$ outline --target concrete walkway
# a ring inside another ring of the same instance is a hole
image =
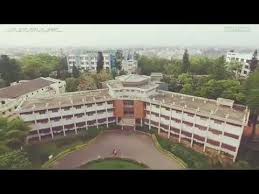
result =
[[[155,146],[151,137],[145,134],[138,132],[127,132],[119,130],[117,131],[109,131],[105,132],[99,136],[97,138],[94,142],[82,150],[76,151],[66,156],[55,164],[54,169],[74,169],[92,160],[96,160],[99,156],[103,158],[108,157],[113,157],[112,153],[114,148],[121,151],[117,154],[119,156],[136,160],[136,161],[141,162],[147,165],[152,169],[181,169],[182,167],[174,160],[166,156],[157,150]]]

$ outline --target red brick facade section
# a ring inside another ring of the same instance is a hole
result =
[[[114,103],[114,109],[115,107],[114,112],[114,116],[119,117],[123,117],[124,115],[124,107],[123,100],[115,100]]]
[[[145,118],[145,103],[140,101],[134,101],[134,117],[137,118]]]

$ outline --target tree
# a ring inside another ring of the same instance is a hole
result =
[[[259,71],[256,71],[249,76],[244,84],[245,92],[246,103],[250,109],[252,118],[252,138],[254,137],[256,129],[257,119],[257,118],[259,114],[259,75]]]
[[[249,61],[250,67],[251,72],[254,72],[258,66],[257,51],[256,49],[253,54],[253,56],[250,62]]]
[[[176,59],[172,60],[168,63],[163,66],[163,73],[165,74],[177,76],[180,74],[181,74],[181,70],[182,62],[179,60],[174,60]]]
[[[21,66],[24,73],[25,78],[28,79],[33,79],[41,76],[45,77],[49,76],[50,72],[57,70],[60,60],[58,57],[49,55],[50,54],[38,54],[34,55],[27,55],[21,58]]]
[[[188,51],[186,48],[183,55],[182,66],[182,72],[185,73],[189,72],[190,68],[189,56]]]
[[[138,61],[138,65],[141,69],[141,73],[145,75],[149,75],[153,72],[163,72],[164,66],[169,63],[170,63],[170,60],[160,58],[156,57],[151,57],[141,56]]]
[[[67,70],[68,70],[68,66],[66,57],[61,57],[59,60],[59,62],[57,66],[57,78],[60,79],[65,79]]]
[[[121,66],[123,58],[123,54],[122,50],[117,50],[115,54],[115,58],[116,68],[119,70],[117,71],[121,71],[122,65]]]
[[[237,61],[231,61],[227,66],[227,68],[230,73],[234,79],[238,80],[240,77],[241,76],[239,76],[242,69],[243,64]]]
[[[77,91],[77,90],[79,83],[79,79],[77,78],[75,78],[71,77],[73,78],[68,78],[64,81],[66,81],[66,92],[73,92]]]
[[[97,59],[97,73],[99,73],[103,68],[104,64],[104,60],[103,53],[102,52],[98,52]]]
[[[210,70],[215,62],[215,60],[207,57],[196,56],[192,56],[190,60],[190,72],[194,74],[201,75],[205,75],[209,74],[209,68]]]
[[[109,72],[105,70],[101,70],[100,72],[95,75],[94,76],[96,82],[97,88],[102,88],[102,82],[104,82],[108,80],[111,80],[112,78],[112,74]]]
[[[12,82],[17,81],[21,78],[21,68],[17,61],[15,59],[11,59],[7,56],[9,55],[1,55],[0,62],[0,69],[1,79],[5,80],[6,81],[8,85]]]
[[[13,151],[0,155],[0,169],[24,169],[29,168],[31,167],[31,163],[28,158],[27,153],[22,151]]]
[[[72,74],[74,78],[78,78],[80,75],[80,71],[79,70],[75,65],[74,63],[72,70]]]
[[[210,70],[210,73],[213,79],[217,80],[221,80],[229,78],[229,74],[227,70],[226,69],[225,60],[224,56],[222,56],[218,58],[215,61],[215,62]]]
[[[84,74],[80,76],[79,81],[78,89],[79,91],[92,90],[97,89],[97,85],[95,80],[91,75],[87,74]]]
[[[6,81],[0,78],[0,88],[6,87],[7,85]]]

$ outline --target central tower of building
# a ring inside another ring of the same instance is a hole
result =
[[[152,82],[150,77],[141,75],[134,74],[125,75],[116,77],[115,80],[107,81],[107,85],[109,89],[109,94],[116,99],[114,102],[115,113],[116,119],[117,124],[122,126],[122,129],[128,129],[135,130],[135,126],[143,126],[143,120],[145,117],[145,105],[144,100],[155,93],[158,85]]]

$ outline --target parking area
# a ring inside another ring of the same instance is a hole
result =
[[[174,160],[163,154],[157,150],[155,146],[151,137],[145,134],[138,132],[126,132],[118,129],[118,130],[107,131],[102,134],[91,144],[85,148],[81,150],[73,152],[57,162],[53,168],[56,169],[73,169],[77,168],[86,163],[92,160],[95,160],[99,158],[112,157],[113,155],[113,150],[116,149],[118,153],[116,157],[123,157],[133,159],[139,162],[141,162],[147,165],[152,169],[181,169],[182,167]]]

